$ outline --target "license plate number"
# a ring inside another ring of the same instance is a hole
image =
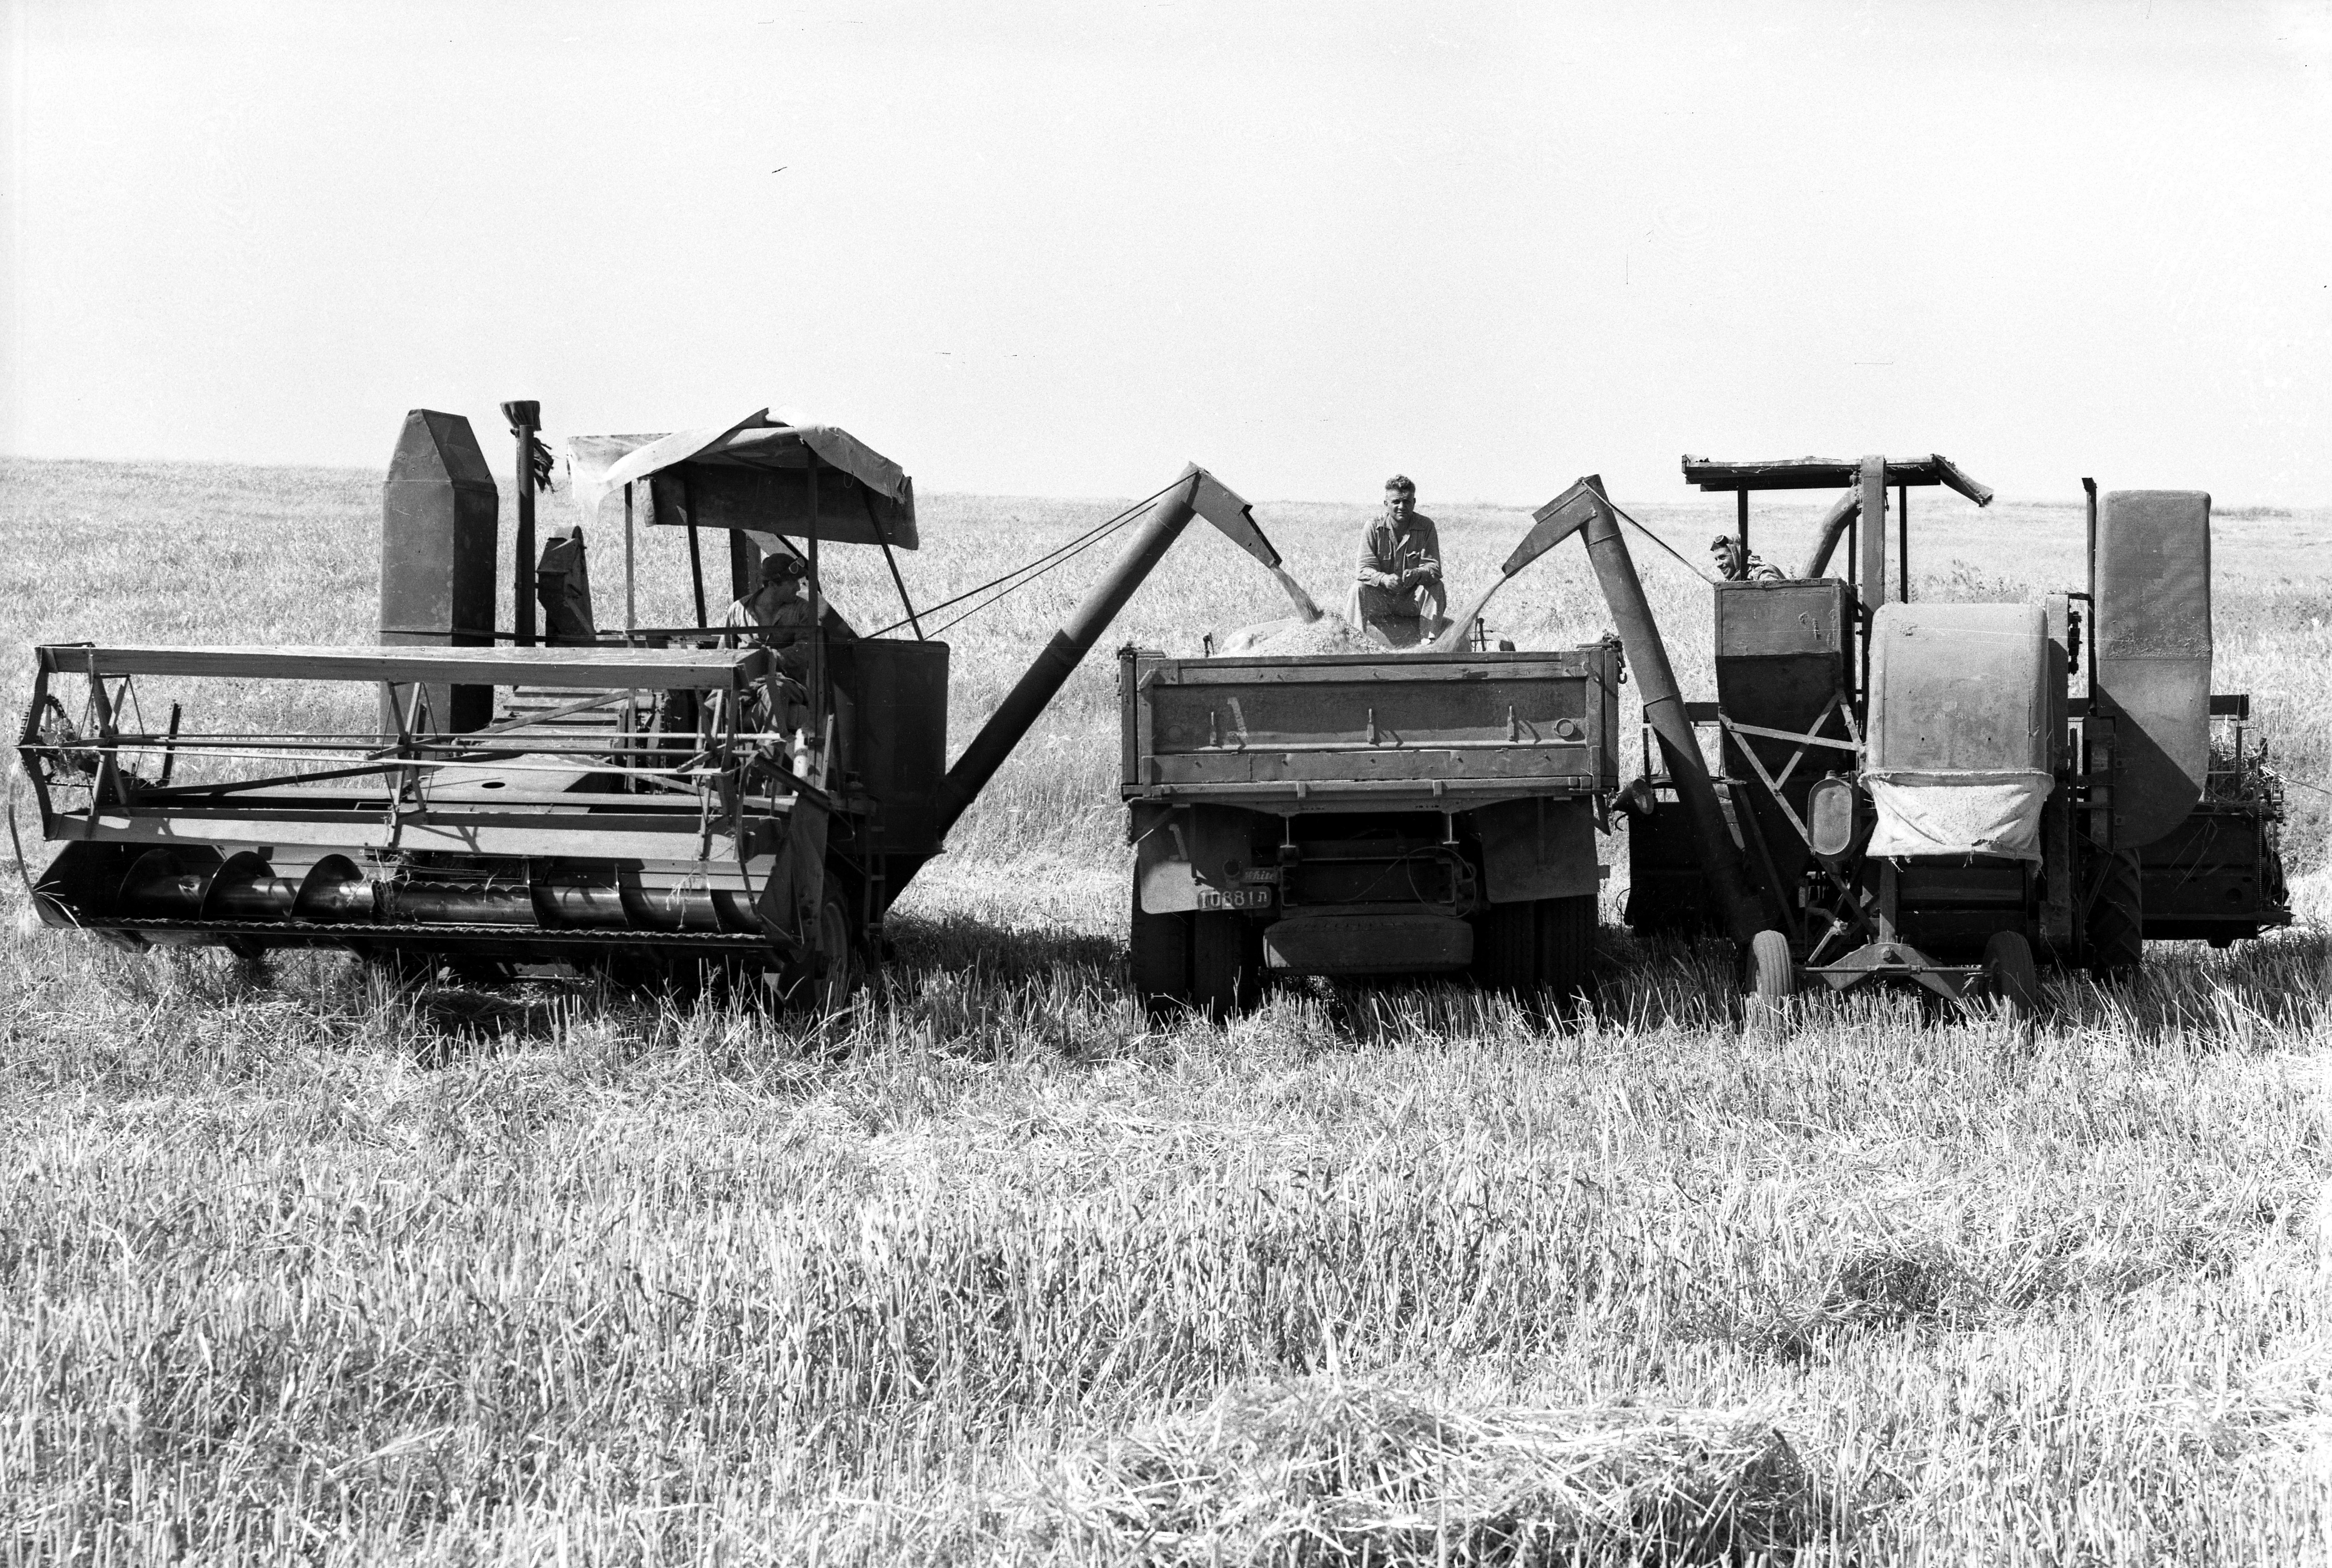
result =
[[[1268,887],[1260,887],[1223,890],[1202,887],[1197,889],[1197,908],[1201,910],[1236,910],[1269,908],[1273,891]]]

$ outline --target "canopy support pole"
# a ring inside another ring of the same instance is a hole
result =
[[[624,488],[625,573],[625,623],[627,647],[636,626],[636,535],[634,520],[633,485],[627,481]]]
[[[818,487],[819,459],[805,442],[808,513],[807,561],[813,616],[811,648],[810,734],[814,737],[823,735],[826,711],[826,612],[819,569]],[[823,760],[822,765],[831,765],[831,758]]]
[[[917,641],[924,640],[918,614],[913,603],[895,560],[887,532],[874,515],[871,495],[862,485],[860,494],[867,515],[869,525],[882,548],[885,561]]]
[[[1911,601],[1908,564],[1908,525],[1907,484],[1898,484],[1897,488],[1898,598],[1906,603]]]
[[[684,470],[682,479],[683,504],[687,521],[686,528],[696,624],[701,631],[709,625],[699,534],[693,500],[693,488]]]

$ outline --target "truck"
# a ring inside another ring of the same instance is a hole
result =
[[[1134,988],[1153,1015],[1183,1008],[1219,1018],[1255,1006],[1266,983],[1280,976],[1461,978],[1559,1010],[1589,986],[1602,869],[1595,847],[1617,780],[1620,647],[1610,640],[1549,651],[1477,651],[1182,658],[1130,646],[1120,652],[1123,783],[1133,860],[1129,951]]]

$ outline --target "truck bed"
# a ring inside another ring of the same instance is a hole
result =
[[[1123,797],[1130,801],[1208,800],[1251,805],[1299,803],[1308,809],[1410,809],[1530,796],[1585,794],[1616,790],[1618,651],[1599,645],[1546,652],[1180,658],[1133,648],[1122,652]]]

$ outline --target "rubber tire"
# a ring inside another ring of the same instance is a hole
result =
[[[1264,963],[1261,923],[1233,912],[1200,912],[1191,916],[1190,974],[1190,993],[1192,1003],[1209,1020],[1219,1022],[1254,1008],[1261,999]]]
[[[2101,983],[2127,979],[2137,973],[2143,962],[2143,889],[2138,857],[2134,850],[2107,853],[2101,870],[2103,880],[2088,909],[2083,933],[2085,963],[2091,974]],[[2092,860],[2093,873],[2098,869]]]
[[[1129,962],[1131,982],[1150,1022],[1161,1022],[1189,1007],[1193,915],[1188,912],[1147,913],[1141,905],[1139,868],[1134,873],[1130,903]]]
[[[2018,1021],[2029,1021],[2038,1012],[2040,998],[2039,979],[2031,945],[2020,932],[2003,931],[1994,933],[1987,942],[1983,961],[1990,993]]]
[[[1600,916],[1600,896],[1591,893],[1537,901],[1536,987],[1551,997],[1557,1016],[1568,1018],[1593,1002],[1593,953]]]
[[[1531,901],[1491,905],[1473,916],[1474,954],[1467,972],[1482,990],[1526,997],[1535,993],[1540,984],[1539,904]]]
[[[847,1009],[864,980],[863,961],[855,940],[844,891],[829,876],[819,912],[818,945],[826,963],[825,972],[814,977],[809,990],[810,1003],[821,1017],[831,1017]]]
[[[1794,961],[1786,935],[1769,928],[1754,934],[1746,955],[1748,1004],[1753,1027],[1775,1029],[1785,1015],[1787,1001],[1797,993],[1797,977]]]

